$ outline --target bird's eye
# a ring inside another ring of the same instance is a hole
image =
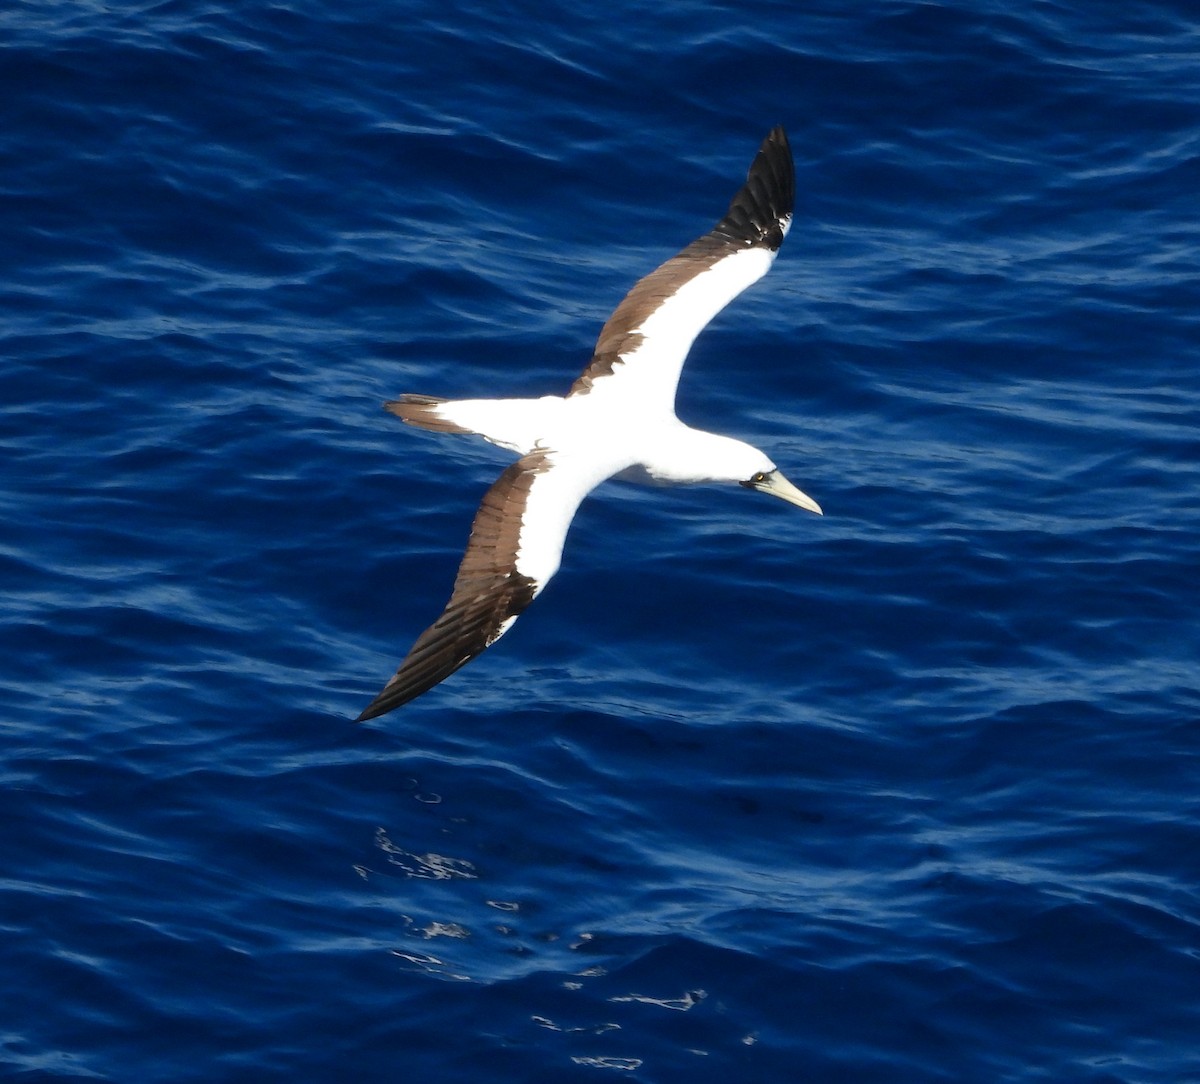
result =
[[[768,477],[765,472],[759,471],[751,479],[752,483],[759,485],[765,483]]]

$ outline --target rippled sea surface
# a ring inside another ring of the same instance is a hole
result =
[[[988,2],[506,3],[17,0],[0,11],[0,578],[0,1075],[16,1080],[198,1081],[1200,1082],[1200,17],[1193,3]],[[627,287],[719,218],[768,128],[785,123],[798,161],[797,220],[771,275],[727,309],[696,344],[679,397],[683,418],[757,443],[827,510],[823,519],[731,486],[662,491],[609,483],[580,510],[559,576],[502,644],[420,700],[368,726],[351,723],[445,600],[478,498],[508,459],[484,444],[402,428],[379,404],[396,393],[538,395],[566,390]]]

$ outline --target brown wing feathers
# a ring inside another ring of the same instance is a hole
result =
[[[507,469],[486,493],[473,522],[470,539],[445,611],[417,640],[392,679],[357,719],[368,720],[394,709],[433,687],[480,653],[501,634],[504,621],[519,614],[533,600],[539,585],[513,568],[519,545],[522,516],[533,481],[550,466],[543,452],[527,455]]]
[[[740,249],[761,246],[777,251],[784,237],[781,221],[793,212],[795,184],[793,159],[784,129],[778,125],[766,136],[751,166],[745,184],[735,195],[724,217],[708,232],[635,284],[602,328],[590,364],[571,386],[570,395],[586,394],[598,378],[612,373],[621,356],[637,348],[642,338],[634,329],[641,327],[647,315],[691,279],[724,256]]]

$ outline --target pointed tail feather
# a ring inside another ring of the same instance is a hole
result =
[[[468,433],[472,431],[442,417],[440,410],[441,405],[449,401],[443,398],[412,394],[403,394],[396,400],[386,402],[383,407],[405,422],[416,427],[437,432],[460,433]]]

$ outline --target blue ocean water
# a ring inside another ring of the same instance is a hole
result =
[[[1200,15],[1184,0],[1115,6],[1077,0],[614,4],[19,0],[0,11],[0,337],[0,576],[0,990],[0,1075],[17,1080],[1100,1082],[1200,1082],[1200,404],[1200,215]],[[353,719],[445,600],[477,501],[508,459],[487,445],[403,429],[379,405],[401,391],[457,396],[561,392],[584,365],[601,323],[632,282],[717,220],[769,126],[787,124],[798,164],[798,216],[774,270],[700,337],[680,388],[684,419],[756,442],[827,510],[823,520],[736,489],[647,490],[611,483],[582,507],[560,575],[501,644],[425,697],[367,727]]]

